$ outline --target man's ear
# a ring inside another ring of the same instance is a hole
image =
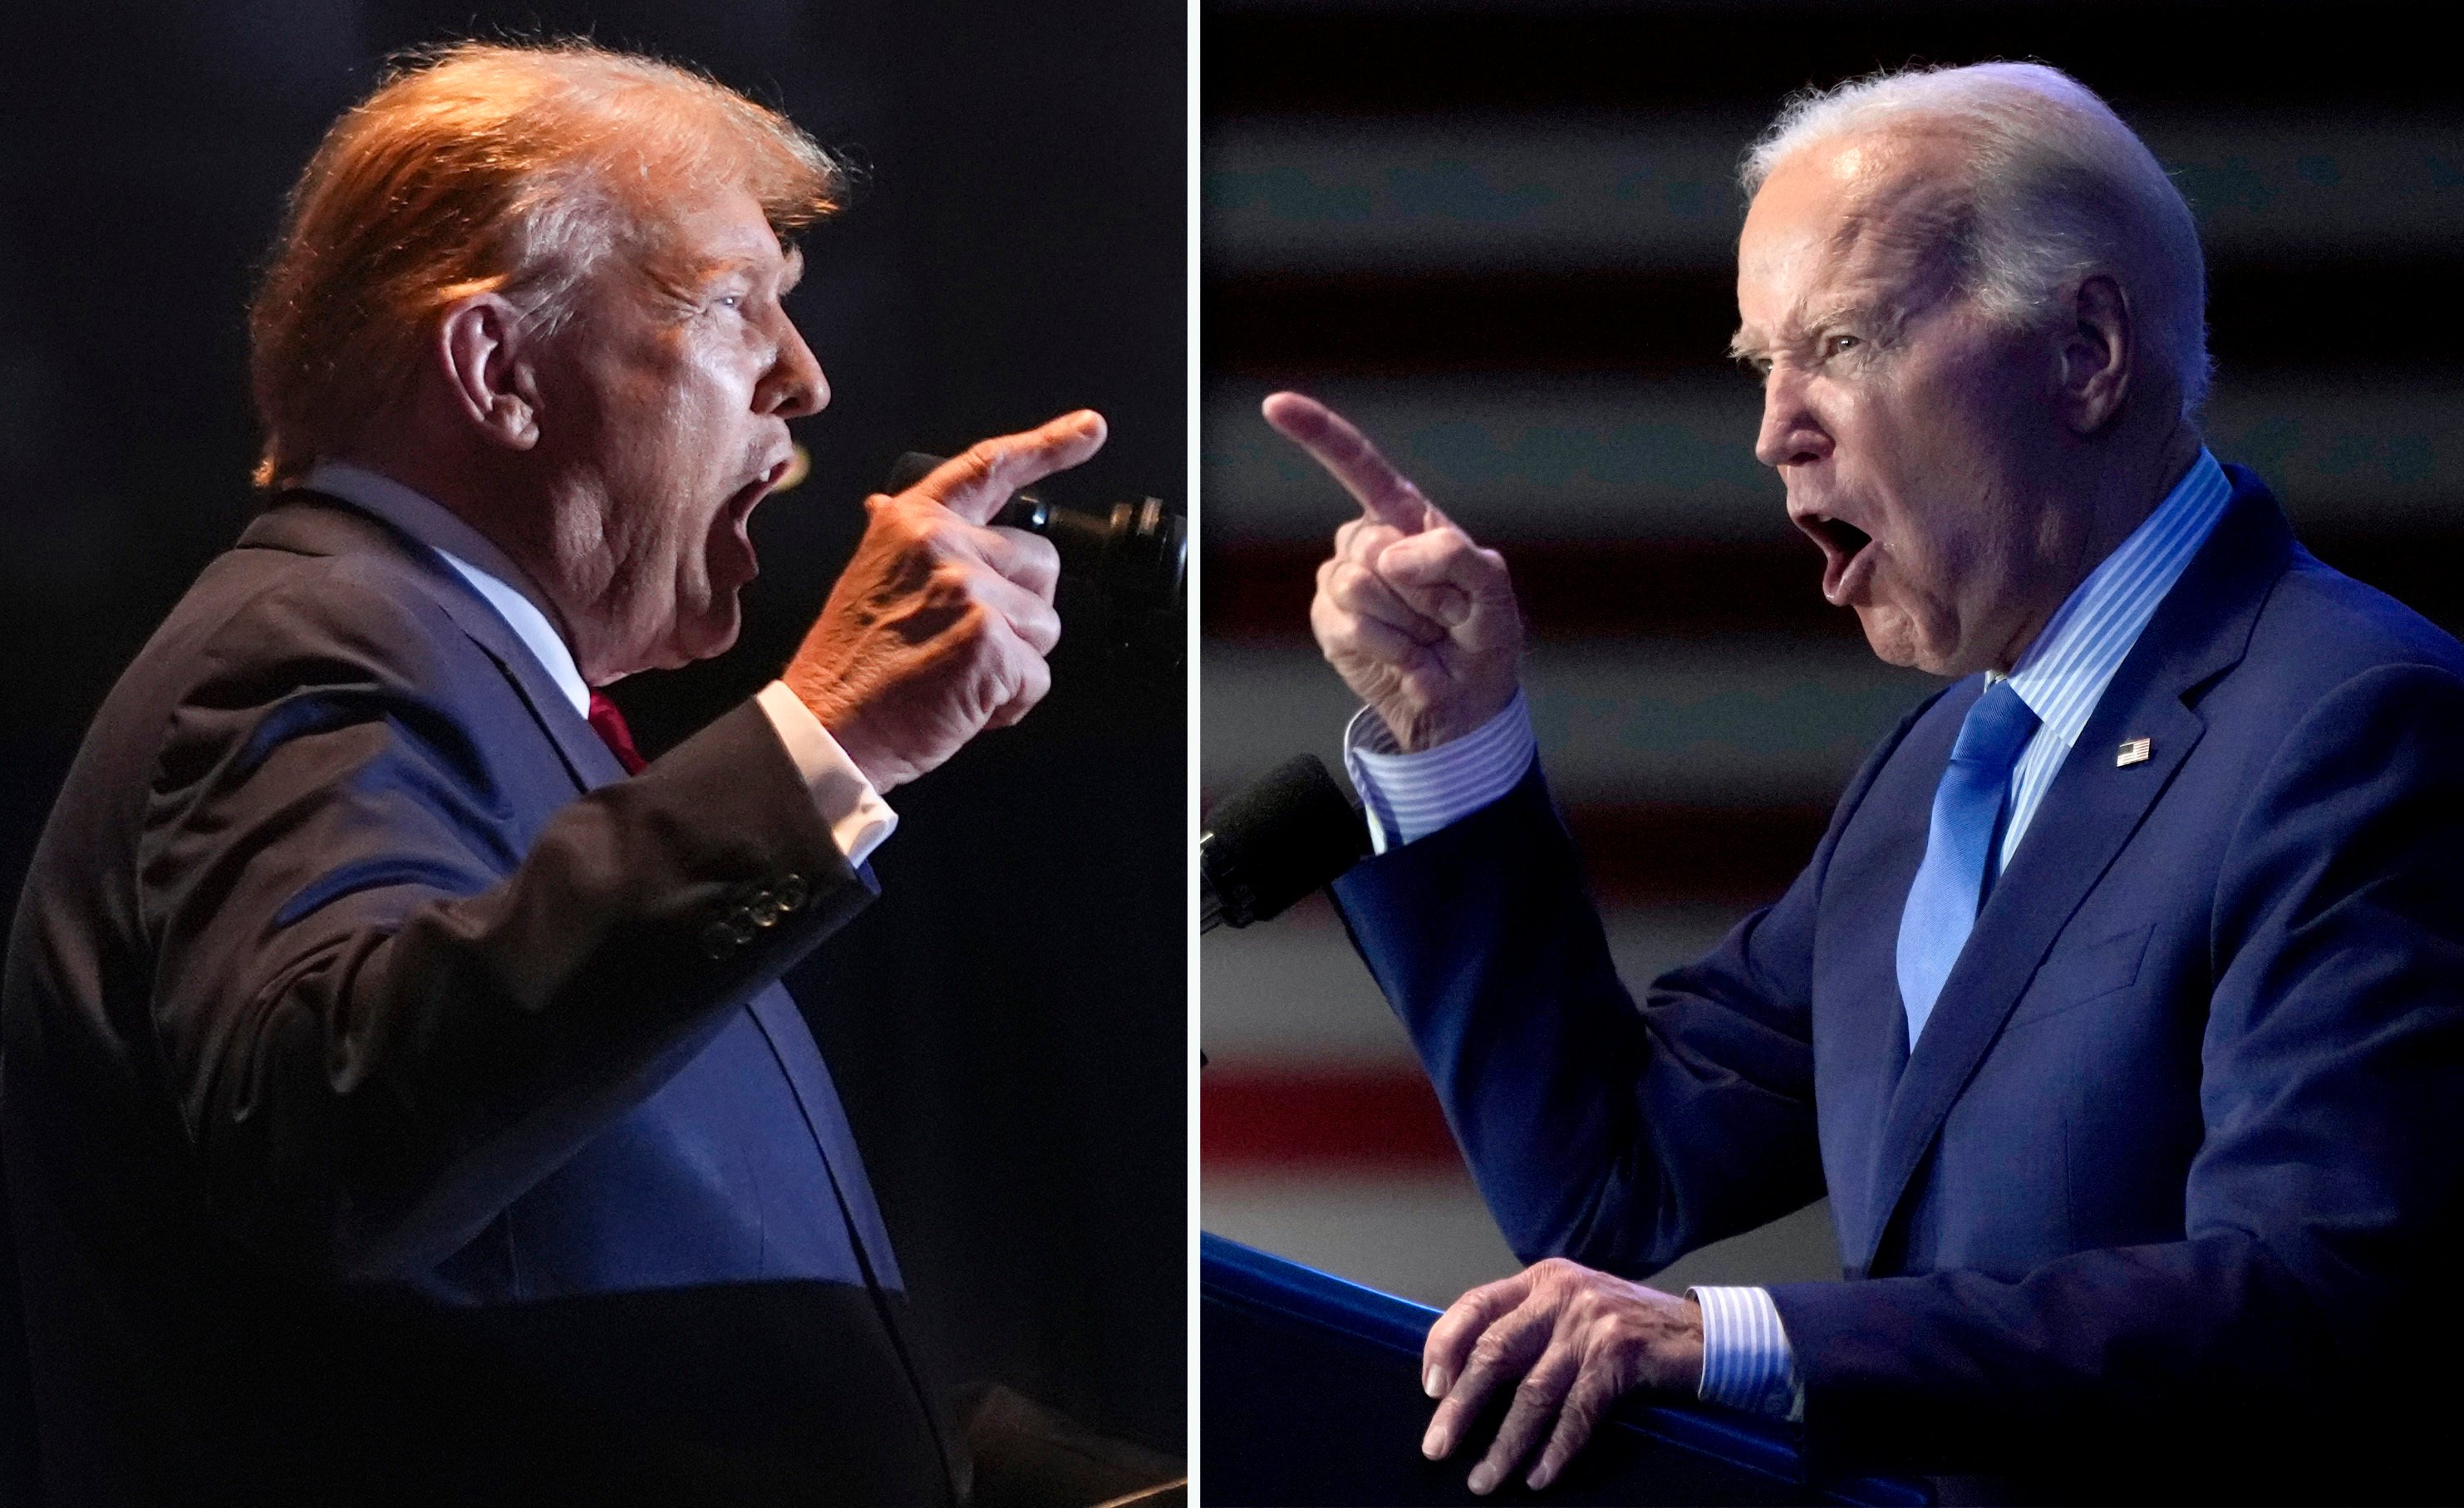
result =
[[[2104,429],[2121,410],[2135,370],[2135,325],[2127,295],[2113,277],[2101,273],[2085,278],[2075,295],[2075,319],[2058,343],[2057,404],[2071,432],[2083,438]]]
[[[491,442],[517,451],[536,446],[539,432],[539,407],[530,328],[514,304],[496,293],[480,293],[466,297],[448,307],[439,325],[436,352],[450,392],[463,416]]]

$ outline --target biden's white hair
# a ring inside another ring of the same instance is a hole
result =
[[[2179,386],[2182,415],[2194,416],[2208,394],[2211,365],[2207,349],[2203,256],[2195,223],[2186,201],[2146,146],[2095,93],[2057,69],[2035,63],[1997,63],[1884,72],[1793,98],[1744,157],[1740,181],[1751,197],[1781,162],[1816,143],[1876,132],[1913,130],[1949,134],[1966,146],[1959,208],[1950,233],[1965,290],[1989,314],[2021,329],[2066,317],[2077,283],[2099,273],[2115,277],[2129,300],[2141,348],[2167,368]]]

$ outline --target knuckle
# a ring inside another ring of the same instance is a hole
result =
[[[991,476],[1006,454],[1006,448],[1001,441],[987,439],[975,442],[962,452],[958,459],[970,482],[979,483]]]
[[[953,620],[953,632],[959,640],[971,659],[979,666],[988,662],[998,665],[1002,657],[999,637],[994,627],[994,615],[980,602],[970,599],[959,607]]]
[[[943,553],[937,509],[908,502],[893,501],[874,515],[875,524],[902,553],[934,557]]]
[[[1350,647],[1362,644],[1364,620],[1355,612],[1330,598],[1320,597],[1312,606],[1311,626],[1323,637],[1331,637]]]
[[[1023,714],[1040,702],[1049,688],[1049,677],[1039,675],[1030,670],[1023,670],[1016,678],[1010,693],[1004,704],[1013,718]]]
[[[943,602],[956,602],[962,600],[972,604],[977,600],[976,573],[963,562],[952,559],[943,559],[933,567],[927,579],[929,593]]]

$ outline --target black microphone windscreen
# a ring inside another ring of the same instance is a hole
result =
[[[1223,921],[1236,927],[1275,916],[1300,898],[1338,878],[1371,850],[1365,820],[1317,757],[1304,754],[1288,760],[1258,781],[1224,798],[1211,813],[1201,847],[1201,865],[1221,903]]]
[[[921,452],[904,452],[893,465],[888,476],[886,490],[892,493],[904,492],[921,481],[941,464],[943,458]]]

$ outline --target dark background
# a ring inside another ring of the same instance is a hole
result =
[[[1179,5],[1097,0],[1026,6],[962,0],[496,5],[397,0],[239,0],[239,4],[12,6],[0,34],[0,898],[12,907],[25,861],[93,708],[188,580],[247,521],[256,435],[245,394],[244,306],[286,189],[330,120],[372,86],[389,51],[466,35],[584,33],[692,62],[774,104],[864,169],[850,208],[806,235],[807,279],[790,301],[834,388],[829,410],[799,425],[813,478],[756,515],[764,574],[747,593],[743,641],[718,662],[627,682],[615,692],[652,754],[769,680],[809,623],[861,526],[860,503],[904,448],[950,449],[1084,404],[1111,421],[1111,444],[1047,494],[1089,506],[1151,492],[1185,508],[1185,29]],[[1084,633],[1055,656],[1055,690],[1031,718],[892,797],[903,825],[875,860],[884,897],[792,978],[843,1088],[926,1332],[953,1380],[995,1377],[1106,1429],[1178,1452],[1184,1435],[1186,768],[1183,676],[1105,657]]]
[[[1526,679],[1543,749],[1631,984],[1700,953],[1739,915],[1776,897],[1811,853],[1841,786],[1872,741],[1937,683],[1875,663],[1850,615],[1820,601],[1818,553],[1784,520],[1781,484],[1751,462],[1756,386],[1731,363],[1738,156],[1793,92],[1906,64],[2041,59],[2099,91],[2176,175],[2207,241],[2215,383],[2207,431],[2217,453],[2265,475],[2315,554],[2456,631],[2464,623],[2464,347],[2445,331],[2464,278],[2464,105],[2452,57],[2402,11],[2319,4],[1995,0],[1209,0],[1201,70],[1203,511],[1201,785],[1221,797],[1301,746],[1332,757],[1351,704],[1308,637],[1312,570],[1352,506],[1257,419],[1257,399],[1282,385],[1314,392],[1356,417],[1443,508],[1508,560],[1531,631]],[[1273,932],[1212,933],[1201,946],[1204,1226],[1435,1303],[1512,1270],[1409,1049],[1329,914],[1305,906]],[[1837,1276],[1821,1209],[1662,1274],[1662,1285]]]

